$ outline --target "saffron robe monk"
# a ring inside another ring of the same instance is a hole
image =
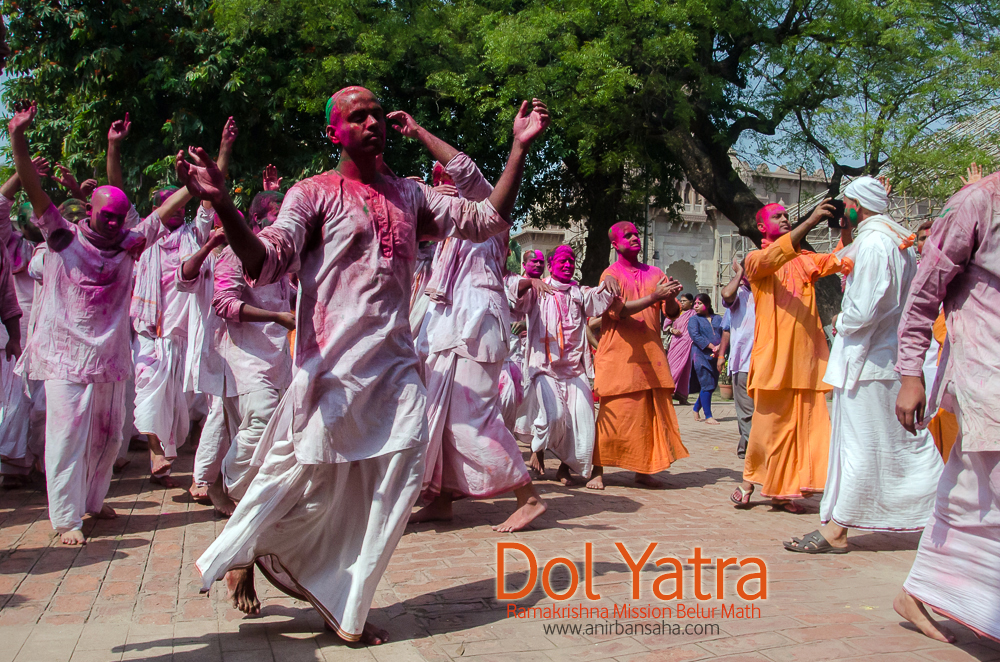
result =
[[[593,473],[587,488],[603,489],[603,466],[616,466],[635,472],[636,483],[657,487],[662,486],[652,476],[689,454],[682,443],[672,400],[674,385],[659,334],[663,315],[679,315],[676,297],[683,287],[678,282],[665,276],[660,269],[638,261],[641,244],[637,227],[630,222],[619,222],[608,232],[619,259],[602,274],[602,281],[612,277],[620,286],[623,306],[610,308],[602,317],[602,333],[595,358],[595,391],[601,400],[597,418]]]
[[[546,129],[549,115],[541,101],[523,102],[514,124],[514,143],[507,166],[490,197],[480,203],[444,196],[417,182],[397,177],[381,166],[386,124],[382,105],[370,90],[351,86],[330,97],[326,136],[342,151],[338,169],[299,182],[287,192],[276,222],[256,235],[239,216],[220,171],[202,149],[191,149],[192,164],[177,155],[178,177],[216,208],[234,254],[240,259],[248,283],[257,288],[297,272],[298,284],[293,380],[259,443],[267,454],[222,533],[197,562],[205,590],[226,575],[236,607],[250,614],[259,611],[252,575],[254,561],[283,592],[312,603],[330,629],[347,642],[383,643],[388,634],[366,621],[374,593],[403,531],[421,486],[427,445],[426,396],[407,314],[418,241],[453,237],[481,241],[507,230],[530,143]]]
[[[745,261],[745,271],[754,295],[756,316],[754,341],[747,390],[754,399],[755,407],[745,461],[743,482],[730,497],[740,507],[748,507],[755,484],[760,484],[762,495],[772,498],[772,506],[794,513],[804,512],[802,507],[791,500],[803,497],[803,493],[821,492],[825,485],[831,428],[825,393],[833,388],[821,381],[827,366],[829,350],[818,313],[814,283],[820,278],[842,271],[842,262],[834,254],[817,254],[800,248],[800,244],[811,229],[833,214],[834,208],[830,201],[823,201],[807,219],[792,229],[785,207],[775,204],[767,205],[757,213],[757,226],[763,236],[762,249],[748,254]],[[843,244],[851,243],[850,228],[843,228],[841,234]]]

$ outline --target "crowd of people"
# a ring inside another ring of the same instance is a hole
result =
[[[765,205],[756,216],[763,246],[734,261],[734,277],[720,292],[725,315],[717,315],[708,294],[681,294],[681,284],[640,260],[641,234],[632,222],[615,223],[608,232],[616,256],[594,288],[577,283],[574,247],[524,252],[521,274],[508,272],[510,221],[528,152],[551,121],[541,100],[524,101],[513,122],[511,153],[500,179],[492,186],[469,156],[427,131],[403,110],[386,114],[374,93],[352,86],[333,94],[326,107],[326,136],[341,151],[338,168],[283,188],[273,166],[245,214],[232,202],[226,176],[239,132],[233,117],[225,124],[217,157],[195,147],[174,158],[179,186],[155,192],[152,213],[142,219],[122,177],[120,150],[131,129],[128,115],[108,128],[107,185],[78,184],[69,170],[32,156],[25,134],[37,112],[36,103],[18,102],[8,128],[16,173],[0,189],[0,318],[7,335],[1,376],[0,467],[5,487],[17,487],[37,469],[45,475],[50,521],[64,545],[84,545],[83,519],[117,517],[105,500],[113,474],[124,466],[130,442],[147,444],[151,482],[178,489],[170,468],[188,437],[197,440],[190,496],[229,518],[223,531],[197,561],[205,591],[224,578],[239,610],[257,612],[254,567],[283,592],[312,603],[331,630],[348,642],[379,644],[388,634],[366,622],[375,589],[408,523],[453,519],[452,502],[514,493],[516,506],[496,532],[539,526],[547,505],[533,484],[546,476],[545,453],[559,459],[555,480],[602,491],[606,466],[633,472],[637,486],[664,486],[656,475],[686,457],[673,400],[693,406],[693,417],[715,426],[711,400],[723,373],[733,384],[744,473],[730,500],[745,509],[757,488],[776,510],[803,513],[802,498],[822,493],[819,529],[783,544],[795,554],[846,553],[848,530],[925,531],[914,567],[894,606],[928,636],[950,641],[954,636],[928,615],[925,604],[986,636],[1000,638],[995,614],[1000,516],[996,504],[1000,451],[990,432],[997,416],[996,334],[1000,175],[971,180],[948,204],[943,216],[914,235],[888,214],[889,190],[873,177],[856,177],[844,190],[842,208],[827,199],[797,225],[780,204]],[[397,176],[382,158],[387,126],[426,147],[434,181]],[[818,311],[819,279],[840,274],[843,296],[830,347]],[[841,229],[841,245],[831,254],[812,253],[804,242],[810,230],[830,220]],[[57,207],[41,184],[49,176],[71,195]],[[19,190],[28,202],[13,210]]]

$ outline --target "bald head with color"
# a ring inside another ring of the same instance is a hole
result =
[[[609,231],[609,237],[614,248],[619,254],[627,258],[632,259],[636,258],[641,250],[641,242],[637,227],[631,222],[624,221],[614,224]]]
[[[119,188],[112,186],[101,186],[93,192],[90,205],[91,206],[90,225],[95,232],[108,239],[115,239],[121,235],[125,227],[125,220],[131,206],[126,194]]]
[[[333,144],[340,146],[350,155],[375,155],[383,152],[385,141],[385,116],[381,105],[374,93],[364,87],[353,86],[342,89],[333,94],[327,104],[328,125],[326,129],[326,134]]]

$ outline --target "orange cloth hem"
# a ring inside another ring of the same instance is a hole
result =
[[[831,429],[830,420],[824,393],[817,390],[792,389],[777,391],[758,390],[754,393],[755,406],[747,448],[743,479],[761,486],[761,495],[772,498],[802,498],[804,493],[819,493],[825,489]]]
[[[593,457],[594,466],[610,466],[645,474],[654,474],[669,468],[672,463],[689,455],[681,440],[677,418],[671,401],[673,389],[656,388],[619,395],[601,397],[599,411],[596,423],[596,440]]]

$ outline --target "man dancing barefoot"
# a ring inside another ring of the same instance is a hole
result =
[[[373,645],[387,641],[387,633],[366,622],[376,587],[402,534],[422,482],[427,444],[426,399],[407,315],[417,240],[440,240],[449,235],[476,241],[507,231],[529,144],[543,132],[549,121],[544,108],[522,103],[507,166],[490,198],[479,203],[441,195],[421,184],[394,176],[380,164],[385,141],[385,114],[375,95],[364,88],[350,86],[330,97],[326,136],[342,150],[338,169],[299,182],[287,192],[276,223],[255,235],[239,217],[216,166],[202,149],[190,149],[191,163],[177,156],[178,177],[217,209],[233,252],[241,260],[247,281],[254,286],[272,283],[289,273],[299,274],[293,380],[260,442],[268,453],[221,535],[197,561],[205,590],[225,575],[236,607],[249,614],[260,610],[253,585],[252,567],[255,562],[271,582],[291,596],[311,602],[334,632],[345,641]]]

